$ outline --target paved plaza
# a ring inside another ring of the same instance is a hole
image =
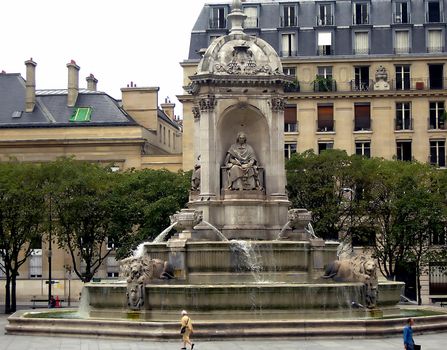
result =
[[[30,336],[5,335],[4,330],[7,320],[5,315],[0,315],[0,350],[126,350],[180,350],[180,341],[163,341],[159,342],[153,341],[108,339]],[[355,339],[321,340],[279,339],[243,339],[212,341],[200,341],[196,342],[195,350],[267,350],[308,350],[341,349],[345,350],[376,349],[380,350],[403,349],[401,337],[378,339]],[[417,343],[422,344],[424,350],[435,350],[444,349],[447,341],[447,333],[416,335],[415,339]],[[198,328],[195,332],[201,332]]]

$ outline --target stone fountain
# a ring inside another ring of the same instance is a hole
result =
[[[231,27],[230,33],[215,40],[206,51],[188,88],[193,100],[195,155],[198,162],[194,170],[188,207],[171,217],[171,225],[152,242],[144,244],[142,256],[130,258],[122,263],[122,283],[88,283],[83,290],[81,304],[85,305],[84,315],[89,319],[83,323],[65,320],[51,326],[52,332],[64,334],[111,334],[116,336],[161,337],[178,337],[177,322],[180,310],[187,309],[201,329],[202,336],[268,335],[272,330],[278,335],[294,335],[297,329],[305,336],[332,334],[369,335],[365,321],[350,323],[353,318],[365,318],[395,312],[403,284],[396,282],[378,282],[373,261],[360,255],[343,261],[337,261],[337,242],[326,242],[317,236],[310,225],[311,213],[304,209],[291,209],[285,190],[286,183],[283,150],[284,86],[293,79],[284,75],[279,57],[273,48],[262,39],[246,35],[241,27],[244,19],[240,1],[233,1],[231,13],[228,17]],[[23,320],[12,318],[7,330],[12,333],[28,329]],[[143,330],[122,321],[131,319],[146,322]],[[373,331],[382,334],[390,325],[384,323],[382,328],[376,323]],[[110,325],[110,330],[95,331],[95,325]],[[45,327],[34,326],[34,331],[44,333]],[[178,231],[166,241],[171,229]],[[266,331],[265,324],[269,325],[270,331]],[[334,328],[334,318],[339,326]],[[86,325],[81,332],[80,324]]]
[[[142,283],[128,276],[130,286],[112,286],[104,298],[104,286],[93,284],[86,287],[89,297],[90,317],[127,317],[131,306],[132,317],[144,320],[171,320],[177,317],[179,310],[188,309],[196,319],[209,320],[220,318],[236,320],[243,319],[289,319],[313,317],[343,316],[362,313],[369,309],[394,307],[399,300],[401,283],[378,284],[376,277],[360,266],[368,260],[363,258],[339,265],[335,263],[338,243],[325,242],[317,237],[309,225],[312,214],[304,209],[291,209],[285,190],[286,183],[283,151],[284,139],[284,86],[293,79],[284,75],[280,59],[274,49],[262,39],[246,35],[243,31],[242,24],[245,17],[239,1],[233,1],[233,9],[228,19],[231,24],[230,33],[215,40],[206,51],[188,88],[193,98],[195,157],[198,161],[194,171],[188,208],[172,216],[170,227],[179,231],[166,242],[167,231],[154,241],[145,245],[143,259],[153,261],[142,265],[169,267],[164,276],[172,275],[172,279],[160,279],[160,271],[147,273],[151,276]],[[325,271],[325,265],[330,265],[333,270]],[[363,306],[353,310],[352,304]],[[340,283],[331,283],[329,279],[335,279]]]

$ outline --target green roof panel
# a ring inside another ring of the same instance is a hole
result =
[[[90,107],[79,107],[75,109],[71,117],[70,118],[70,122],[89,122],[91,119],[92,108]]]

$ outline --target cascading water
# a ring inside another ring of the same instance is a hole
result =
[[[213,231],[217,233],[218,237],[223,241],[228,241],[228,239],[223,235],[221,231],[220,231],[214,226],[208,222],[204,220],[202,220],[202,224],[203,223],[210,227]]]
[[[157,236],[153,241],[153,243],[159,243],[163,241],[166,237],[167,235],[175,225],[177,225],[178,222],[174,222]]]
[[[235,254],[237,261],[237,266],[238,270],[251,272],[255,282],[258,283],[265,283],[264,279],[262,278],[261,273],[263,269],[262,262],[256,253],[251,242],[242,240],[231,240],[230,245],[231,251]]]

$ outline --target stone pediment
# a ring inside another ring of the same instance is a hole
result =
[[[207,50],[199,65],[197,74],[232,75],[255,76],[260,76],[283,75],[281,62],[276,52],[268,43],[261,39],[243,34],[232,34],[218,38],[214,41]]]

